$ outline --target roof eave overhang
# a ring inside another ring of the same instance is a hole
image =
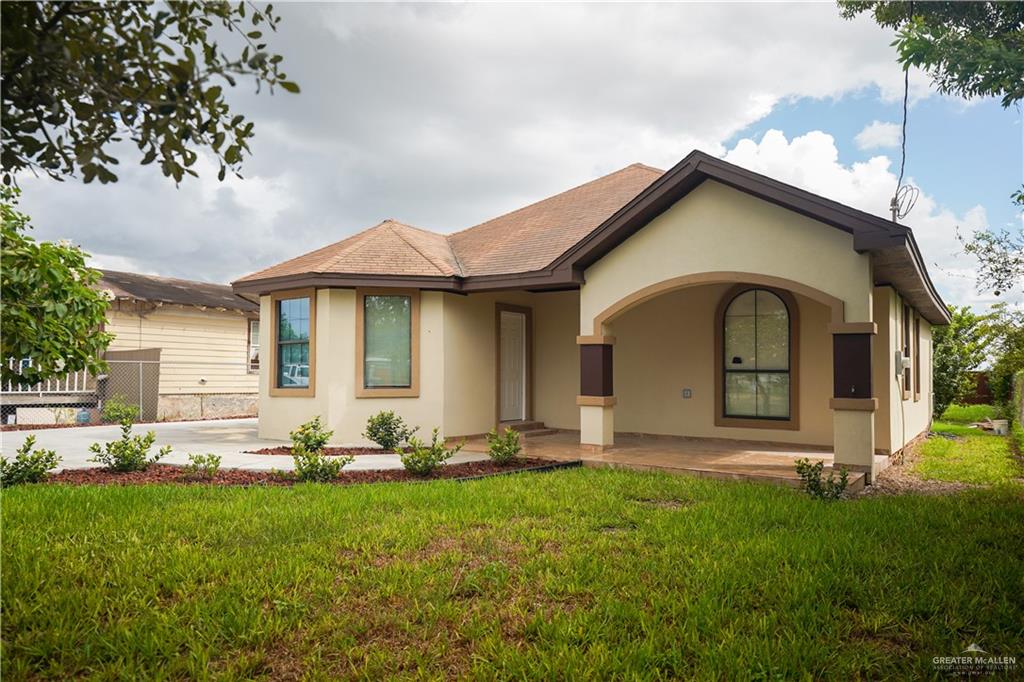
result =
[[[233,282],[232,286],[235,294],[265,295],[278,291],[306,288],[354,288],[365,287],[410,288],[441,291],[463,294],[507,290],[552,291],[579,288],[583,278],[568,267],[545,269],[523,273],[460,277],[402,276],[375,274],[308,273]]]
[[[874,285],[879,286],[892,286],[930,323],[936,325],[945,325],[950,323],[952,319],[947,306],[942,300],[928,274],[924,261],[912,232],[908,231],[907,235],[897,243],[878,246],[870,250],[872,256],[874,275]]]
[[[263,295],[279,290],[312,287],[354,288],[363,286],[419,288],[465,294],[479,292],[507,290],[553,291],[578,288],[584,281],[585,270],[706,180],[714,180],[852,235],[854,250],[859,253],[883,254],[901,281],[885,281],[900,289],[932,324],[948,324],[950,315],[930,279],[911,230],[906,227],[722,161],[699,151],[694,151],[655,181],[585,237],[543,269],[524,273],[460,277],[398,276],[383,274],[361,274],[310,273],[233,282],[234,292]]]

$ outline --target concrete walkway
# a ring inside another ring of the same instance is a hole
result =
[[[222,468],[234,468],[259,471],[272,469],[293,470],[293,462],[291,456],[256,455],[242,452],[289,444],[287,442],[258,438],[256,418],[239,419],[141,424],[134,426],[133,434],[139,434],[154,431],[157,437],[150,454],[155,454],[161,446],[170,445],[173,451],[159,462],[171,464],[186,464],[190,453],[200,454],[209,453],[220,455]],[[11,458],[29,435],[36,435],[36,447],[55,450],[62,459],[59,469],[90,468],[100,466],[87,460],[93,456],[88,449],[93,442],[105,443],[120,438],[120,427],[116,425],[97,426],[0,432],[0,450],[4,457]],[[359,455],[345,470],[400,469],[402,465],[397,455],[393,454]],[[478,452],[461,452],[448,461],[452,464],[487,459],[487,454]]]

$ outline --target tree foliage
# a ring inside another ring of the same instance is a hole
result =
[[[969,239],[958,233],[957,237],[966,253],[974,256],[979,261],[978,282],[983,283],[984,289],[993,291],[997,296],[1019,284],[1024,276],[1024,233],[1018,231],[1014,233],[1009,230],[976,230]]]
[[[934,395],[933,414],[938,418],[950,404],[965,397],[973,391],[974,383],[971,374],[985,359],[985,336],[984,319],[976,314],[967,306],[948,306],[953,321],[947,326],[933,327],[933,391]]]
[[[989,379],[995,402],[1007,406],[1012,402],[1013,384],[1015,374],[1024,370],[1024,311],[1004,303],[993,305],[990,314],[984,319],[984,327],[991,364]]]
[[[970,98],[984,96],[999,96],[1005,108],[1024,98],[1024,4],[1016,2],[904,2],[839,0],[842,16],[849,18],[868,11],[880,26],[899,29],[894,43],[903,67],[917,66],[929,73],[940,92]]]
[[[0,211],[2,215],[2,241],[0,249],[0,339],[3,383],[30,385],[65,373],[85,369],[96,374],[106,368],[100,357],[113,336],[101,331],[108,305],[107,297],[95,287],[102,273],[86,266],[87,253],[67,243],[38,242],[24,233],[31,228],[29,217],[16,210],[17,190],[3,186],[0,190]],[[31,366],[10,368],[7,363],[10,358],[17,360],[31,359]]]
[[[2,160],[4,184],[12,184],[21,171],[43,172],[58,180],[79,174],[86,183],[96,180],[105,183],[118,180],[112,169],[118,162],[111,147],[126,138],[140,150],[143,164],[158,162],[164,175],[179,181],[191,174],[201,148],[213,153],[219,162],[221,180],[229,169],[238,175],[254,126],[229,108],[222,86],[234,86],[239,76],[255,78],[257,91],[264,85],[295,93],[300,90],[280,69],[282,57],[268,53],[262,32],[276,29],[279,20],[270,4],[261,10],[246,2],[233,5],[226,2],[33,2],[5,2],[0,17],[2,28]],[[241,51],[230,54],[219,45],[221,38],[242,46]]]
[[[989,96],[1000,97],[1004,108],[1019,103],[1024,97],[1024,2],[906,2],[838,0],[842,15],[848,19],[867,12],[883,27],[897,29],[897,37],[893,44],[897,49],[899,62],[906,68],[917,66],[927,71],[939,91],[968,99]],[[978,277],[979,289],[1000,293],[1024,281],[1024,233],[997,232],[982,230],[974,233],[971,239],[962,239],[966,252],[976,257],[981,265]],[[1024,207],[1024,185],[1012,193],[1011,198],[1017,206]]]

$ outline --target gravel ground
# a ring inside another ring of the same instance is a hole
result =
[[[860,496],[879,495],[897,495],[908,494],[937,495],[952,494],[980,487],[984,487],[967,483],[922,479],[911,471],[913,464],[919,458],[918,450],[920,442],[908,448],[901,462],[892,465],[878,476],[873,485],[867,486],[859,494]],[[929,437],[951,437],[944,434],[934,434]]]

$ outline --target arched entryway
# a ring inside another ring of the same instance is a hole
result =
[[[874,449],[870,351],[873,323],[844,321],[842,300],[798,282],[752,273],[714,272],[682,276],[652,285],[621,298],[594,317],[590,329],[599,333],[579,336],[581,363],[581,443],[600,450],[614,445],[614,432],[753,440],[833,447],[847,465],[870,468]],[[759,331],[771,340],[757,345]],[[837,373],[836,352],[842,368]]]

